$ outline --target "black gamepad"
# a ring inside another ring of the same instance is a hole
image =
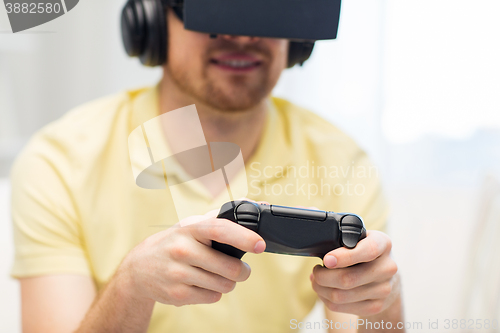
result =
[[[325,254],[339,247],[354,248],[360,240],[366,237],[366,230],[360,217],[354,214],[346,213],[338,213],[273,205],[259,204],[248,201],[231,201],[223,205],[217,218],[224,218],[239,224],[258,233],[265,241],[267,246],[265,252],[303,256],[314,256],[323,258]],[[212,241],[212,247],[228,255],[241,259],[245,252],[229,245]]]

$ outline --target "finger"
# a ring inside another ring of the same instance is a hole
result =
[[[187,259],[187,262],[191,265],[220,276],[235,282],[241,282],[247,280],[251,272],[250,266],[239,259],[228,256],[203,244],[199,243],[195,244],[191,253]]]
[[[384,253],[390,251],[392,246],[390,238],[382,232],[369,230],[366,238],[360,241],[354,249],[349,249],[342,247],[334,250],[326,254],[323,260],[326,267],[331,268],[339,268],[348,267],[360,263],[373,261]]]
[[[355,266],[337,269],[330,269],[317,265],[313,270],[313,278],[315,282],[324,287],[337,288],[346,290],[369,284],[375,282],[380,282],[389,279],[396,274],[398,269],[396,264],[392,259],[389,254],[386,254],[369,263],[363,263]]]
[[[170,289],[166,291],[166,299],[160,300],[162,303],[171,304],[178,306],[186,305],[191,304],[209,304],[214,303],[220,300],[222,294],[218,292],[194,286],[184,284],[180,284],[174,288],[170,288]]]
[[[315,290],[317,294],[335,304],[345,304],[358,302],[367,300],[384,299],[390,295],[392,291],[392,286],[391,279],[383,282],[377,282],[361,286],[353,289],[347,290],[325,287],[321,286],[316,283],[312,283],[313,290]]]
[[[236,282],[225,278],[219,275],[209,272],[197,267],[190,266],[187,270],[187,277],[184,284],[196,286],[208,290],[210,290],[221,293],[228,293],[234,289],[236,285]]]
[[[189,229],[193,237],[201,243],[210,246],[212,241],[227,244],[246,252],[259,253],[263,252],[265,249],[265,243],[261,236],[254,232],[236,223],[225,219],[213,218],[184,227]]]
[[[383,299],[371,300],[367,300],[353,303],[343,304],[336,304],[321,296],[319,297],[330,311],[342,313],[346,313],[353,314],[360,316],[371,316],[380,313],[384,308],[385,303]]]

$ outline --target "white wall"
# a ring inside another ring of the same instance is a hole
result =
[[[383,146],[380,122],[382,108],[383,78],[382,74],[384,31],[383,12],[384,8],[382,0],[352,0],[342,2],[341,20],[337,40],[316,42],[315,48],[311,58],[301,67],[297,66],[290,70],[285,71],[275,90],[275,94],[285,97],[314,111],[334,123],[356,139],[361,146],[368,150],[378,164],[383,164]]]
[[[9,333],[20,332],[20,301],[19,286],[18,282],[12,279],[8,276],[13,260],[13,249],[12,230],[10,221],[9,198],[10,192],[7,179],[0,179],[0,296],[0,332],[5,333]]]
[[[500,2],[496,0],[480,0],[472,2],[465,0],[388,0],[385,18],[386,26],[385,41],[385,69],[384,73],[386,94],[383,120],[384,134],[393,142],[408,142],[417,140],[427,134],[435,134],[456,139],[471,137],[477,129],[484,127],[500,129],[500,61],[500,46],[498,35],[500,28]]]
[[[57,19],[41,26],[16,34],[0,33],[0,175],[6,175],[9,162],[18,150],[35,131],[47,123],[58,118],[70,109],[84,102],[129,88],[155,83],[160,79],[161,70],[142,67],[136,60],[127,58],[122,48],[119,27],[119,13],[124,0],[86,0],[80,2],[73,10]],[[5,30],[9,27],[4,7],[0,5],[0,30]]]

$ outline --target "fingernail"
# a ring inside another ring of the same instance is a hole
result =
[[[337,264],[337,258],[335,256],[331,255],[326,255],[324,259],[324,265],[328,268],[334,268]]]
[[[264,252],[266,246],[264,241],[263,240],[259,240],[256,244],[254,248],[254,252],[256,253],[260,253]]]
[[[251,271],[251,267],[245,262],[242,263],[247,267],[247,268],[250,273]]]

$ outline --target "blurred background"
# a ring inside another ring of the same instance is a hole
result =
[[[500,251],[500,185],[498,178],[500,163],[500,2],[495,0],[350,0],[343,3],[339,38],[335,41],[318,41],[311,59],[303,66],[285,71],[274,94],[287,98],[318,113],[350,134],[372,157],[379,167],[392,208],[389,232],[394,241],[394,252],[403,280],[406,321],[423,323],[423,328],[408,331],[425,332],[430,320],[500,320],[500,259],[496,256]],[[160,69],[144,68],[137,60],[127,58],[122,48],[118,21],[120,10],[126,0],[82,0],[75,9],[54,21],[21,33],[12,35],[4,6],[0,6],[0,296],[0,332],[20,332],[19,290],[17,282],[8,277],[13,254],[9,210],[9,170],[13,159],[34,132],[81,103],[125,89],[155,84],[161,77]],[[455,331],[467,331],[459,326]]]

